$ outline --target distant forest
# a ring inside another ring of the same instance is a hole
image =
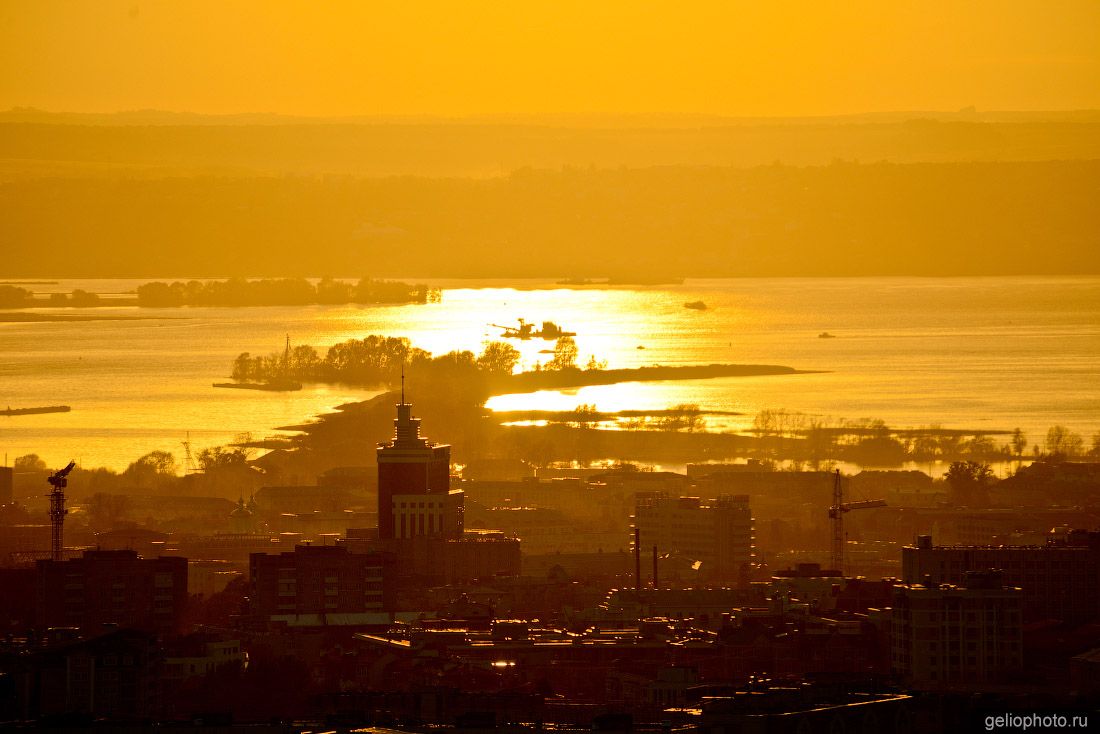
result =
[[[31,176],[124,176],[142,178],[209,174],[238,176],[263,175],[498,177],[528,166],[537,169],[690,166],[826,165],[836,160],[870,163],[1034,161],[1100,158],[1100,112],[1000,115],[956,113],[947,116],[913,113],[914,119],[881,119],[874,117],[737,120],[686,117],[573,120],[556,118],[492,123],[463,120],[346,122],[271,118],[271,124],[231,124],[224,118],[149,113],[126,116],[0,112],[0,180]]]
[[[1057,274],[1100,271],[1100,113],[989,113],[965,110],[953,113],[758,120],[683,117],[573,120],[314,120],[258,116],[216,117],[150,112],[109,115],[69,115],[14,109],[0,114],[0,272],[7,277],[160,277],[182,273],[208,277],[354,276],[364,272],[381,277],[550,277],[639,279],[712,276]]]
[[[682,276],[1047,274],[1100,273],[1100,160],[1037,162],[898,163],[836,163],[819,166],[770,165],[746,168],[685,166],[605,169],[519,170],[500,178],[205,175],[160,178],[84,176],[20,178],[0,184],[0,236],[5,256],[1,269],[8,276],[156,277],[179,272],[223,276],[343,275],[370,272],[382,277]]]

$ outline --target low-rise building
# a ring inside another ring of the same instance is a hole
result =
[[[162,679],[168,685],[180,683],[191,678],[201,678],[224,665],[245,663],[246,657],[239,639],[222,638],[217,636],[196,634],[175,640],[164,652],[163,672]]]

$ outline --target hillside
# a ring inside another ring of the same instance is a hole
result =
[[[9,277],[54,276],[156,277],[182,272],[216,276],[319,275],[393,277],[637,276],[1058,274],[1100,272],[1100,160],[1079,161],[876,164],[837,163],[823,166],[693,167],[689,166],[610,169],[521,170],[500,179],[313,176],[64,177],[30,178],[0,184],[0,236],[5,256],[0,272]]]

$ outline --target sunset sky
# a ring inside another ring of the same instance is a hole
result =
[[[188,2],[3,0],[0,4],[0,109],[26,105],[47,110],[105,112],[151,108],[202,113],[268,112],[303,115],[443,115],[571,113],[691,113],[733,115],[816,115],[905,110],[953,110],[972,105],[987,111],[1100,108],[1100,3],[1090,0],[1025,0],[890,2],[866,0],[839,2],[602,2],[567,0],[548,2],[366,2],[324,3],[221,0]]]

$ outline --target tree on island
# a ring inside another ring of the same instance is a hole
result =
[[[546,365],[547,369],[560,371],[570,369],[576,369],[576,364],[579,352],[577,345],[572,337],[565,336],[557,338],[555,345],[553,358]]]
[[[9,285],[0,285],[0,308],[21,308],[32,304],[33,295],[29,290]]]
[[[513,346],[505,342],[494,341],[486,343],[481,354],[476,361],[479,368],[492,374],[509,375],[513,372],[521,357],[520,352]]]
[[[244,449],[239,447],[235,448],[218,446],[205,449],[198,455],[198,462],[201,470],[208,473],[245,466],[249,458],[248,452]]]
[[[129,465],[122,476],[136,487],[143,489],[160,489],[166,484],[177,478],[178,470],[177,462],[171,453],[158,450],[149,453],[141,457]]]
[[[1046,438],[1046,452],[1052,459],[1063,459],[1077,456],[1081,453],[1084,443],[1083,438],[1078,434],[1074,433],[1064,426],[1060,425],[1049,427]]]
[[[607,360],[598,360],[594,354],[589,356],[590,357],[584,369],[587,371],[598,371],[606,369],[608,365]]]
[[[958,506],[964,506],[975,507],[989,505],[989,499],[988,488],[994,480],[994,473],[988,464],[968,460],[952,462],[944,476],[950,488],[950,496],[952,503]]]
[[[1010,444],[1014,453],[1018,459],[1021,458],[1027,447],[1028,442],[1026,436],[1018,426],[1013,432]]]
[[[287,355],[283,352],[275,352],[265,356],[243,352],[232,362],[232,378],[239,381],[260,381],[280,377],[289,377],[304,381],[332,381],[371,386],[383,385],[394,386],[399,382],[402,369],[419,375],[418,379],[439,378],[452,383],[457,380],[487,400],[485,378],[509,377],[520,360],[520,352],[505,342],[487,342],[479,356],[467,351],[454,351],[434,358],[430,352],[413,346],[407,338],[370,335],[362,339],[353,339],[330,346],[323,357],[310,345],[295,345]]]
[[[71,292],[70,303],[75,307],[94,307],[100,304],[100,297],[96,294],[80,289],[76,289]]]
[[[658,430],[684,432],[702,432],[706,430],[706,421],[702,416],[699,404],[678,404],[669,409],[666,415],[657,421]]]
[[[364,303],[385,304],[438,302],[440,298],[439,291],[425,285],[364,278],[353,284],[325,277],[316,286],[305,278],[291,278],[248,280],[243,278],[233,278],[223,281],[153,282],[145,283],[136,289],[138,305],[146,307],[221,306],[237,307],[267,305],[290,305]]]
[[[48,469],[46,462],[37,455],[33,453],[18,457],[14,461],[14,472],[46,472]]]

